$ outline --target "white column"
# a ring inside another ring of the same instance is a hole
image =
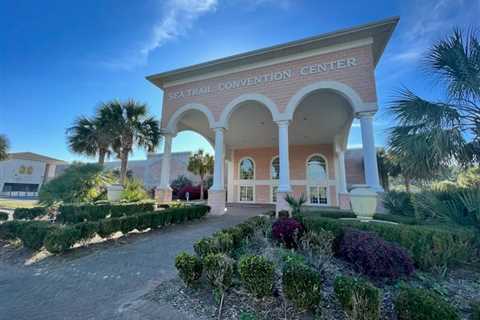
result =
[[[346,173],[345,166],[345,151],[343,150],[339,150],[341,151],[337,151],[337,152],[338,173],[337,178],[339,182],[338,184],[339,188],[338,192],[341,193],[346,193],[347,191]]]
[[[225,128],[215,128],[215,148],[214,169],[213,184],[211,188],[212,191],[224,191],[224,132]]]
[[[375,144],[374,138],[374,134],[373,121],[374,113],[370,112],[366,112],[364,113],[358,113],[357,115],[360,120],[361,129],[362,137],[363,151],[364,167],[365,181],[367,185],[368,185],[377,191],[384,191],[380,185],[379,180],[377,160]]]
[[[289,168],[289,152],[288,131],[289,121],[285,120],[286,121],[278,121],[277,124],[279,128],[279,161],[280,167],[278,192],[290,192],[291,190]]]
[[[169,188],[170,180],[170,173],[171,153],[172,139],[173,135],[169,133],[165,133],[163,134],[164,138],[164,147],[162,159],[160,186],[162,188]]]

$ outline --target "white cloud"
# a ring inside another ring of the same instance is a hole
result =
[[[427,0],[423,1],[412,1],[410,6],[406,7],[407,12],[401,15],[401,20],[398,32],[400,34],[397,48],[393,54],[386,58],[396,62],[413,63],[418,62],[424,55],[434,42],[451,31],[454,26],[468,27],[476,22],[480,8],[480,0]]]

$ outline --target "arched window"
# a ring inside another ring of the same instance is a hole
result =
[[[255,169],[255,165],[252,159],[248,158],[244,159],[240,160],[239,167],[239,176],[240,180],[239,193],[240,191],[239,197],[240,202],[254,202],[254,189]]]
[[[277,198],[278,184],[280,169],[279,157],[275,156],[272,160],[271,165],[271,178],[272,182],[271,187],[271,197],[273,203],[277,202]]]
[[[326,161],[324,157],[320,155],[313,155],[308,159],[307,164],[307,184],[308,189],[309,201],[312,204],[328,204],[327,194],[328,178],[327,169],[327,165]]]

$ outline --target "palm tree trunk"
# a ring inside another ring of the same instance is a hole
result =
[[[129,154],[128,150],[123,150],[125,151],[122,151],[121,161],[120,176],[120,184],[124,185],[126,177],[128,165],[128,154]]]
[[[99,151],[99,155],[98,164],[102,165],[103,166],[105,161],[106,153],[107,152],[103,149],[100,149]]]
[[[201,176],[200,192],[200,200],[204,200],[204,190],[203,192],[204,184],[204,178],[202,177]]]
[[[404,181],[406,192],[410,193],[410,178],[408,176],[404,176]]]

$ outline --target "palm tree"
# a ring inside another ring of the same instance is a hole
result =
[[[108,126],[99,118],[89,118],[82,116],[75,120],[74,125],[67,129],[67,139],[70,150],[76,153],[94,157],[98,154],[98,164],[103,165],[105,161],[105,158],[109,156],[111,152],[111,147],[114,137]]]
[[[480,160],[480,44],[476,33],[472,31],[466,32],[456,29],[451,35],[435,44],[426,57],[426,62],[429,67],[430,73],[446,86],[447,102],[434,102],[423,99],[406,88],[400,90],[397,99],[391,103],[390,109],[399,125],[391,129],[389,140],[389,149],[398,159],[402,165],[402,171],[408,172],[410,177],[425,180],[429,180],[443,169],[453,163],[457,163],[468,166],[475,162]]]
[[[207,175],[211,175],[213,172],[214,163],[213,156],[206,154],[201,148],[198,152],[191,156],[190,156],[187,169],[191,172],[199,176],[201,181],[200,182],[200,199],[203,200],[204,198],[204,185],[205,179]]]
[[[8,158],[9,143],[7,137],[4,135],[0,135],[0,161],[5,160]]]
[[[124,184],[127,172],[128,162],[128,158],[134,147],[141,147],[150,152],[154,151],[160,141],[160,127],[158,121],[148,115],[147,105],[131,100],[125,102],[115,101],[105,103],[99,108],[97,117],[102,124],[113,136],[112,149],[121,161],[120,174],[120,183]]]

